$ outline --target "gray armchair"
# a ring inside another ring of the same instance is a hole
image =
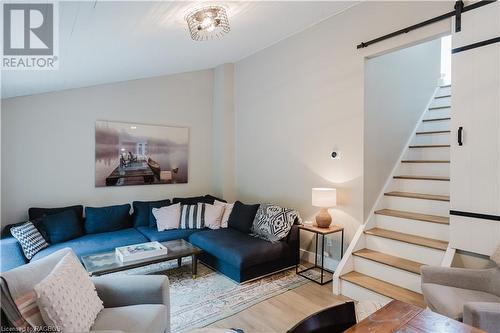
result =
[[[104,308],[98,315],[90,332],[123,333],[141,332],[164,333],[170,333],[170,316],[169,283],[167,276],[153,275],[144,276],[140,275],[116,275],[92,278],[99,296],[103,302]],[[44,258],[3,273],[1,277],[2,330],[12,327],[11,323],[18,321],[21,316],[14,302],[15,297],[32,290],[35,285],[49,274],[62,257],[72,250],[70,249],[62,249]]]
[[[167,276],[157,275],[116,275],[114,276],[106,276],[93,278],[97,293],[103,302],[104,308],[98,315],[92,328],[91,332],[106,331],[112,330],[119,332],[139,332],[170,333],[169,282]]]
[[[425,299],[428,305],[431,310],[451,318],[462,321],[466,324],[482,329],[490,333],[500,333],[500,267],[485,269],[470,269],[424,266],[421,268],[422,286],[422,291]]]

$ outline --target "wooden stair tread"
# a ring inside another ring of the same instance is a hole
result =
[[[442,118],[432,118],[424,119],[421,121],[426,122],[443,121],[451,120],[451,117],[446,117]]]
[[[353,255],[387,265],[393,267],[420,275],[420,267],[424,265],[424,264],[410,260],[399,257],[376,251],[364,248],[353,253]]]
[[[395,217],[408,219],[422,221],[435,223],[442,224],[449,224],[449,217],[434,215],[411,212],[389,209],[382,209],[375,211],[375,214]]]
[[[436,144],[434,145],[412,145],[408,147],[410,148],[448,148],[451,146],[448,144]]]
[[[446,181],[450,181],[450,178],[448,177],[436,176],[424,176],[404,175],[397,175],[399,176],[394,176],[395,179],[404,179],[423,180],[427,180]]]
[[[440,240],[434,239],[408,234],[398,232],[390,230],[375,227],[371,229],[363,231],[366,234],[386,238],[408,243],[421,246],[432,248],[439,250],[446,251],[448,246],[448,242]]]
[[[451,94],[449,94],[445,95],[435,96],[435,99],[439,99],[451,97]]]
[[[450,161],[448,160],[403,160],[400,162],[405,163],[450,163]]]
[[[370,290],[388,297],[394,299],[419,306],[420,307],[426,307],[426,304],[424,300],[423,295],[415,292],[395,285],[369,276],[355,271],[352,271],[339,277],[341,279],[359,286]]]
[[[443,130],[439,131],[427,131],[417,132],[416,135],[423,135],[432,134],[436,134],[451,133],[451,131],[449,130]]]
[[[427,200],[441,201],[445,201],[447,202],[451,201],[449,196],[442,195],[438,195],[419,193],[408,192],[396,191],[392,191],[390,192],[385,193],[386,196],[391,196],[400,197],[411,198]]]

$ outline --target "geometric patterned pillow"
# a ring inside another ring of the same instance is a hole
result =
[[[49,245],[40,233],[36,228],[32,222],[27,222],[19,226],[11,228],[10,232],[19,242],[26,258],[29,260],[38,252],[43,249],[49,246]]]
[[[300,219],[299,213],[293,209],[283,208],[277,205],[269,204],[261,204],[257,212],[252,225],[251,232],[252,235],[271,242],[277,242],[286,237],[290,231],[296,219]]]

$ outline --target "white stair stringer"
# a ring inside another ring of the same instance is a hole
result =
[[[407,291],[408,295],[401,296],[410,298],[422,306],[423,298],[419,299],[421,291],[421,278],[418,272],[418,263],[437,266],[449,264],[454,251],[446,246],[449,235],[448,221],[450,205],[449,201],[450,133],[427,133],[438,131],[450,131],[451,115],[451,97],[434,98],[451,94],[451,87],[436,89],[409,139],[400,159],[394,168],[369,216],[361,228],[365,231],[375,228],[381,232],[358,232],[334,275],[334,292],[358,300],[372,300],[386,302],[391,300],[387,295],[398,297]],[[380,288],[386,288],[379,293],[374,286],[373,279],[382,283]],[[409,269],[405,265],[405,260],[413,261],[417,268]],[[374,255],[361,256],[352,252],[362,250],[367,253]],[[356,281],[351,274],[359,274]],[[378,259],[377,254],[389,261]],[[372,286],[363,281],[372,281]],[[394,289],[394,293],[389,292]]]

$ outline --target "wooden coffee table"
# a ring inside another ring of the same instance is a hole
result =
[[[111,251],[84,256],[80,257],[87,271],[93,276],[97,276],[144,266],[148,265],[177,259],[179,268],[181,266],[182,258],[191,256],[192,260],[192,274],[193,278],[196,278],[197,272],[197,257],[202,251],[202,250],[182,239],[178,240],[174,240],[160,243],[168,248],[168,253],[164,255],[127,262],[124,263],[118,260],[115,255],[115,251]]]
[[[469,326],[457,321],[436,313],[428,309],[424,309],[414,305],[394,300],[357,324],[344,332],[347,333],[376,333],[397,332],[420,333],[487,333],[479,329]]]

